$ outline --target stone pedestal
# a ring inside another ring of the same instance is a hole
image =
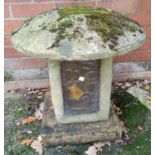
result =
[[[57,145],[72,144],[87,143],[97,141],[102,141],[109,140],[122,137],[121,136],[121,135],[123,128],[120,123],[120,122],[115,113],[113,109],[111,109],[110,114],[109,120],[107,121],[88,122],[82,123],[76,123],[64,124],[58,123],[55,119],[54,111],[52,106],[50,92],[48,92],[45,97],[45,101],[43,117],[42,132],[43,142],[45,146],[53,145]]]
[[[114,11],[104,8],[100,9],[91,7],[65,7],[67,8],[55,9],[52,11],[40,14],[25,21],[23,25],[12,34],[12,44],[17,50],[34,57],[43,58],[48,59],[49,69],[49,75],[52,103],[50,100],[50,94],[46,96],[43,124],[43,130],[42,134],[44,143],[46,145],[54,145],[70,143],[85,143],[89,142],[116,138],[117,136],[120,137],[121,131],[120,123],[115,114],[110,108],[111,83],[112,81],[112,57],[125,54],[138,48],[144,41],[146,37],[142,27],[136,22]],[[53,104],[53,109],[50,108]]]

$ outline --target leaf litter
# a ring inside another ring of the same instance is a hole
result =
[[[99,142],[97,143],[92,144],[94,145],[89,146],[89,147],[87,151],[85,151],[85,154],[90,155],[97,155],[97,153],[102,151],[102,148],[106,146],[110,146],[111,145],[110,142]]]
[[[21,142],[22,145],[26,145],[29,146],[33,140],[34,139],[30,139],[26,138],[27,139],[23,139]]]
[[[42,140],[41,136],[38,136],[38,138],[34,140],[32,139],[26,138],[21,141],[21,144],[25,145],[30,146],[40,155],[44,154],[43,153],[43,149]],[[150,86],[149,87],[150,82],[148,80],[144,80],[143,82],[136,81],[136,82],[117,83],[114,84],[116,88],[121,89],[127,89],[131,87],[136,85],[138,87],[143,87],[143,89],[148,90],[149,90]],[[18,121],[17,125],[19,125],[28,124],[33,122],[37,120],[41,120],[42,118],[43,107],[43,103],[41,103],[39,107],[35,110],[35,112],[33,116],[29,116],[19,123]],[[90,155],[97,155],[97,153],[103,149],[106,146],[110,147],[111,143],[109,142],[97,142],[99,143],[95,143],[89,147],[87,151],[85,151],[85,154]],[[129,137],[128,137],[127,133],[124,134],[126,134],[124,139],[119,139],[115,141],[115,144],[120,146],[123,145],[131,144],[132,142],[131,138]],[[35,90],[28,90],[31,91],[27,94],[29,95],[33,95],[37,94],[37,98],[40,99],[42,98],[42,93],[39,94],[39,91]],[[114,106],[115,112],[116,110],[117,115],[121,115],[122,114],[120,108]],[[136,128],[141,132],[143,132],[143,127],[139,126]],[[151,98],[152,97],[148,96],[148,100],[151,100]],[[44,92],[48,90],[46,88],[45,90],[41,92]],[[22,112],[22,109],[19,109],[19,111],[21,110]],[[122,123],[124,124],[123,121]]]
[[[43,102],[38,105],[37,101],[35,104],[36,99],[40,99],[39,100],[43,98],[45,91],[47,91],[47,89],[46,89],[42,91],[37,90],[33,89],[28,89],[24,96],[27,98],[28,103],[26,113],[30,114],[29,113],[30,110],[31,112],[30,113],[34,113],[33,114],[25,118],[19,122],[16,123],[17,126],[21,126],[30,124],[34,122],[35,121],[40,120],[42,119],[44,104]],[[21,144],[27,146],[29,146],[35,150],[35,152],[39,154],[40,155],[44,154],[43,153],[42,137],[40,135],[36,138],[25,138],[20,141]],[[25,130],[18,132],[21,134],[32,134],[32,131],[25,129]],[[21,111],[25,109],[19,108],[18,107],[18,111]]]
[[[43,153],[43,149],[42,138],[41,136],[37,136],[39,137],[31,143],[31,147],[40,155],[44,154]]]

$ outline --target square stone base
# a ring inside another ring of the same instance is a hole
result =
[[[45,146],[54,145],[76,144],[82,143],[86,143],[98,141],[103,141],[110,140],[118,138],[120,138],[123,130],[123,128],[120,123],[120,122],[115,113],[111,108],[111,111],[110,116],[108,121],[103,121],[84,123],[77,123],[63,124],[57,123],[56,119],[55,121],[54,111],[52,107],[50,92],[45,97],[45,102],[44,107],[43,118],[42,131],[43,143]]]

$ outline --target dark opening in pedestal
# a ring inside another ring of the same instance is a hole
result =
[[[91,113],[99,111],[99,90],[100,82],[99,78],[100,74],[100,63],[99,59],[94,61],[74,61],[70,62],[66,61],[61,62],[61,76],[62,82],[64,109],[65,114],[74,114],[72,115],[80,114]]]

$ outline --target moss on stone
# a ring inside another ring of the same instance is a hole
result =
[[[36,17],[33,16],[29,17],[26,21],[25,19],[24,24],[26,24],[26,25],[30,23],[30,22]]]
[[[128,31],[135,32],[136,32],[137,28],[135,26],[131,25],[129,25],[128,29],[130,30]]]
[[[51,27],[49,29],[49,25],[40,25],[42,31],[43,30],[47,30],[53,33],[57,31],[57,36],[55,42],[49,47],[47,49],[58,47],[60,42],[64,39],[67,38],[70,40],[75,39],[79,37],[83,37],[79,26],[79,29],[74,30],[70,33],[66,32],[67,27],[68,28],[72,28],[74,24],[74,20],[75,20],[80,23],[81,22],[83,22],[84,18],[85,17],[77,16],[74,19],[74,15],[79,15],[81,14],[85,16],[89,31],[96,31],[97,34],[102,38],[103,42],[109,42],[109,48],[111,49],[115,49],[115,47],[118,43],[117,41],[119,37],[119,36],[123,36],[125,31],[129,31],[134,33],[138,31],[143,34],[143,30],[137,26],[140,26],[135,22],[131,20],[127,17],[113,11],[109,9],[103,8],[86,7],[82,7],[78,6],[79,7],[68,7],[62,8],[57,10],[59,15],[59,17],[55,22],[51,23]],[[25,21],[23,26],[27,26],[35,17],[30,17]],[[20,28],[13,32],[12,31],[12,35],[13,35],[18,32]],[[41,14],[47,14],[48,12],[44,13]],[[131,22],[133,23],[135,24],[131,24]]]
[[[59,22],[59,20],[52,24],[51,29],[50,31],[53,32],[58,31],[57,36],[54,43],[49,47],[47,48],[49,49],[55,47],[57,47],[59,45],[60,41],[64,39],[67,34],[65,32],[66,28],[69,28],[73,26],[73,21],[71,19],[67,19],[63,20],[64,19],[60,20]]]
[[[124,33],[126,30],[131,32],[135,32],[137,29],[138,28],[134,25],[130,26],[130,23],[128,18],[117,13],[112,11],[112,12],[105,13],[101,12],[94,13],[86,16],[88,19],[88,25],[90,30],[95,30],[102,38],[104,42],[110,41],[111,43],[109,47],[111,49],[112,49],[117,45],[117,41],[118,37],[124,35]]]
[[[83,34],[81,33],[79,28],[77,28],[72,31],[74,32],[68,33],[67,32],[67,36],[70,41],[73,39],[76,39],[79,35],[79,37],[83,37]]]
[[[23,22],[23,26],[26,26],[30,24],[29,23],[36,17],[33,16],[28,18]],[[20,27],[14,31],[12,33],[11,31],[11,35],[13,35],[17,33],[22,27],[22,26]]]
[[[133,32],[139,31],[143,33],[141,29],[138,29],[136,25],[131,25],[131,20],[127,17],[115,12],[110,10],[110,9],[101,8],[85,7],[81,7],[77,6],[79,7],[68,7],[60,9],[58,11],[60,17],[58,18],[57,22],[61,22],[64,18],[66,19],[70,19],[71,16],[77,14],[84,14],[87,19],[87,22],[89,30],[93,30],[97,32],[98,35],[102,37],[103,41],[106,42],[110,41],[109,47],[110,49],[114,49],[114,48],[118,43],[117,44],[118,37],[124,35],[124,31],[128,31]],[[69,21],[66,21],[66,23],[60,24],[57,30],[58,32],[59,30],[55,43],[51,46],[53,47],[58,46],[60,41],[63,39],[64,39],[65,29],[73,26],[73,21]],[[67,33],[66,36],[70,39],[77,38],[78,34],[73,32],[74,33],[70,36],[67,36]],[[80,22],[84,21],[83,20],[83,18],[79,17],[76,19]]]
[[[73,26],[73,22],[69,19],[67,20],[66,20],[62,22],[60,22],[59,27],[61,29],[63,29],[68,28]]]
[[[70,16],[68,15],[79,14],[91,14],[89,13],[93,12],[94,8],[90,7],[81,7],[77,6],[79,7],[69,7],[63,8],[58,10],[59,16],[60,14],[60,19],[66,17]]]
[[[122,149],[117,151],[117,154],[119,155],[130,154],[134,155],[137,154],[148,155],[150,154],[151,146],[150,140],[151,138],[151,116],[150,118],[151,113],[149,109],[141,103],[138,99],[134,97],[130,94],[126,92],[115,92],[112,96],[115,102],[116,106],[120,108],[122,112],[122,114],[120,117],[120,118],[125,124],[125,125],[129,130],[128,136],[132,138],[132,144],[123,146]],[[141,132],[138,130],[138,126],[142,126],[144,130],[145,131]]]
[[[78,17],[77,19],[80,23],[81,22],[84,20],[82,17]]]

